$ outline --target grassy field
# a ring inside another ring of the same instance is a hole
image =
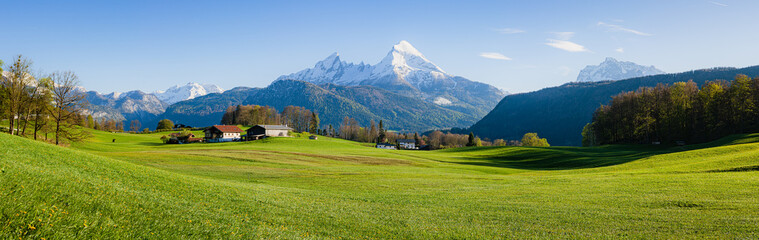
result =
[[[435,151],[403,151],[379,150],[360,143],[322,137],[315,141],[303,136],[295,138],[276,138],[244,143],[165,145],[158,138],[163,134],[127,134],[94,132],[91,140],[64,148],[11,136],[0,134],[0,233],[0,237],[13,239],[108,238],[242,238],[389,239],[598,238],[759,238],[759,135],[738,135],[707,144],[684,147],[611,146],[592,148],[556,147],[549,148],[505,147],[464,148]]]

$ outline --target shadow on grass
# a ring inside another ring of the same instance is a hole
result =
[[[454,162],[462,164],[534,170],[562,170],[601,167],[621,164],[660,154],[672,152],[673,151],[620,151],[601,149],[586,150],[577,148],[573,149],[564,148],[558,149],[546,148],[511,147],[512,149],[496,154],[471,156],[463,157],[464,161]]]
[[[137,145],[144,146],[158,146],[167,145],[167,144],[159,142],[141,142],[137,143]]]
[[[563,170],[602,167],[626,163],[656,155],[730,145],[759,142],[759,134],[738,134],[707,143],[685,146],[620,145],[612,145],[596,147],[551,147],[547,148],[531,147],[485,147],[449,149],[441,151],[458,153],[463,156],[456,159],[462,159],[452,163],[472,165],[534,170]],[[757,171],[752,167],[751,169],[740,169],[735,171]]]

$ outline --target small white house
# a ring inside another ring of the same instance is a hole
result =
[[[240,141],[241,137],[241,132],[244,132],[240,128],[236,126],[224,125],[214,125],[204,131],[205,135],[206,142],[223,142]]]
[[[387,143],[377,143],[376,148],[382,149],[386,149],[395,150],[397,149],[395,145]]]
[[[398,139],[397,141],[401,149],[408,149],[413,150],[417,149],[416,145],[416,141],[413,139]]]

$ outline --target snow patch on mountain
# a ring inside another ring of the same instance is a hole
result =
[[[609,80],[619,80],[645,76],[661,74],[666,73],[653,66],[644,66],[636,64],[632,62],[624,61],[619,61],[610,57],[599,65],[589,65],[580,72],[577,78],[577,82],[589,82]]]
[[[445,105],[449,105],[453,102],[448,99],[442,97],[438,97],[434,99],[433,102],[434,103],[438,105],[444,106]]]
[[[159,99],[167,103],[171,104],[182,101],[187,100],[206,95],[212,93],[220,93],[224,90],[215,85],[211,84],[188,83],[183,86],[177,85],[163,91],[157,91],[153,93]]]

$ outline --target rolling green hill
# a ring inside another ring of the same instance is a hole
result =
[[[64,148],[0,133],[0,200],[0,237],[9,239],[108,238],[284,238],[410,238],[414,239],[471,238],[754,238],[759,230],[759,178],[758,174],[759,135],[739,135],[706,144],[684,148],[629,146],[610,146],[589,148],[557,147],[548,148],[506,147],[461,148],[436,151],[396,151],[375,149],[360,143],[323,137],[315,141],[303,136],[242,143],[161,145],[158,134],[121,134],[96,131],[91,140]]]
[[[469,129],[482,138],[518,140],[527,132],[536,132],[542,137],[546,137],[551,145],[580,146],[582,138],[581,133],[584,126],[591,121],[593,113],[598,107],[609,102],[613,96],[626,91],[634,91],[641,87],[653,87],[659,84],[671,84],[677,82],[685,82],[692,80],[700,86],[707,81],[716,80],[730,80],[740,73],[751,77],[759,76],[759,65],[740,69],[730,68],[720,68],[690,71],[676,74],[665,74],[615,81],[568,83],[561,86],[548,88],[533,92],[509,95],[503,98],[499,104],[487,115]]]

